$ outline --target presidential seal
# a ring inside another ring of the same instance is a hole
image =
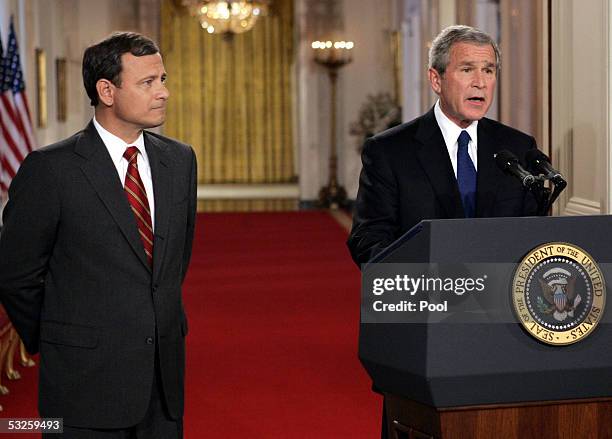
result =
[[[568,243],[554,242],[541,245],[528,253],[520,262],[513,279],[512,290],[512,297],[515,312],[522,325],[534,338],[551,345],[565,345],[577,342],[593,332],[603,316],[606,292],[604,278],[598,265],[588,253],[579,247]]]

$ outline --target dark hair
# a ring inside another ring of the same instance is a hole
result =
[[[82,67],[82,71],[84,86],[92,106],[96,106],[99,102],[99,98],[96,86],[97,82],[101,79],[107,79],[117,86],[121,86],[120,74],[122,70],[121,56],[126,53],[130,53],[135,56],[142,56],[155,54],[159,52],[157,45],[150,39],[137,33],[131,32],[116,32],[100,42],[87,48],[84,53]]]

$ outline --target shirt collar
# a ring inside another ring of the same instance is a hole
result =
[[[443,112],[440,107],[440,101],[438,100],[435,105],[434,110],[435,117],[444,138],[446,144],[449,148],[456,144],[461,131],[466,130],[470,136],[472,142],[477,146],[477,129],[478,121],[473,121],[467,128],[461,128],[448,118]]]
[[[143,133],[141,132],[137,139],[133,143],[128,144],[124,141],[107,130],[100,124],[94,116],[93,121],[95,127],[103,142],[107,148],[113,162],[117,166],[123,157],[125,151],[128,146],[134,146],[138,148],[140,155],[144,158],[145,162],[148,162],[144,141]]]

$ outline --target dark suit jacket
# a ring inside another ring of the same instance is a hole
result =
[[[362,155],[363,165],[355,207],[352,230],[347,243],[354,261],[358,264],[365,263],[423,219],[461,218],[465,217],[456,179],[446,145],[432,109],[423,116],[374,136],[366,141]],[[513,153],[524,163],[525,152],[536,147],[534,138],[490,119],[483,118],[478,122],[477,183],[476,217],[534,216],[537,208],[534,198],[523,189],[520,181],[500,171],[494,161],[494,153],[505,148]]]
[[[164,392],[171,417],[178,418],[183,414],[184,345],[187,326],[181,296],[181,286],[190,260],[196,209],[196,157],[189,146],[145,131],[144,140],[152,172],[155,205],[154,266],[149,268],[135,220],[113,162],[94,126],[91,122],[85,130],[63,141],[31,153],[23,163],[9,190],[9,201],[4,212],[4,227],[0,236],[0,298],[29,352],[40,352],[39,410],[42,417],[62,417],[67,425],[94,428],[124,428],[137,423],[143,418],[150,399],[156,344],[158,348]]]

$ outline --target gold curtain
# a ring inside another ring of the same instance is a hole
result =
[[[172,0],[162,0],[161,48],[168,77],[170,96],[164,134],[193,145],[198,158],[199,183],[273,183],[294,181],[292,74],[294,55],[294,33],[293,0],[274,0],[270,14],[260,19],[252,30],[235,36],[229,40],[220,35],[209,34],[201,28],[197,20]]]
[[[216,199],[212,200],[198,201],[197,212],[259,212],[264,211],[268,212],[275,211],[297,211],[299,203],[297,199],[243,199],[229,200]]]

